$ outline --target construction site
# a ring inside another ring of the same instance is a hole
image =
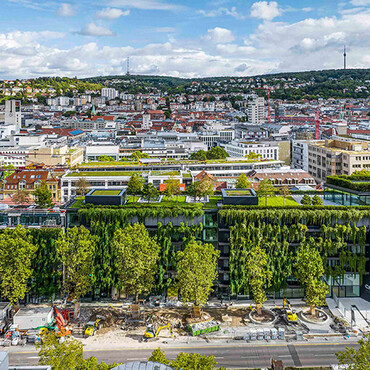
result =
[[[301,299],[290,302],[286,299],[267,301],[262,310],[262,314],[258,315],[255,307],[249,302],[230,302],[210,301],[202,310],[177,302],[167,302],[163,299],[152,298],[146,302],[135,304],[131,302],[97,303],[82,303],[80,309],[80,317],[75,317],[75,309],[72,303],[53,305],[29,305],[16,308],[6,304],[1,305],[1,321],[2,335],[0,342],[3,347],[30,346],[39,343],[46,332],[54,331],[61,337],[70,335],[81,340],[89,350],[109,348],[155,348],[173,344],[210,343],[269,343],[300,342],[356,338],[369,332],[370,307],[366,301],[352,302],[348,307],[342,299],[338,306],[329,299],[328,306],[317,309],[314,317],[310,317],[307,305]]]

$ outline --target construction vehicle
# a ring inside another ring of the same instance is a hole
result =
[[[283,298],[283,302],[284,318],[287,322],[288,323],[296,323],[298,319],[297,316],[296,312],[293,310],[289,301],[289,300],[284,297]]]
[[[157,324],[149,324],[148,323],[147,328],[144,334],[144,338],[142,338],[146,341],[156,339],[161,331],[164,329],[168,329],[170,333],[171,337],[172,335],[172,331],[171,324],[169,323],[166,325],[161,326]]]
[[[90,336],[94,336],[96,332],[96,331],[100,329],[102,325],[102,321],[106,319],[102,316],[97,316],[97,319],[94,321],[90,321],[85,324],[84,329],[84,338],[86,338]]]
[[[12,306],[7,302],[0,302],[0,334],[2,334],[6,333],[11,323],[12,310]]]

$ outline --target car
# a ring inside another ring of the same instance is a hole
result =
[[[365,285],[365,289],[370,291],[370,285],[366,284]]]

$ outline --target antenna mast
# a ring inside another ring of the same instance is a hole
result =
[[[130,74],[130,58],[128,55],[127,60],[127,70],[126,75],[129,76]]]
[[[346,58],[347,54],[346,51],[346,47],[344,44],[344,51],[343,55],[344,59],[344,70],[346,70]]]

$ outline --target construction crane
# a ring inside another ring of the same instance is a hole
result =
[[[259,88],[254,88],[257,89],[263,90],[267,91],[268,103],[268,122],[270,125],[271,121],[271,107],[270,102],[271,90],[274,90],[274,88],[268,87],[257,87]]]
[[[315,131],[315,139],[318,140],[319,140],[319,130],[320,122],[319,109],[317,109],[316,114]]]

